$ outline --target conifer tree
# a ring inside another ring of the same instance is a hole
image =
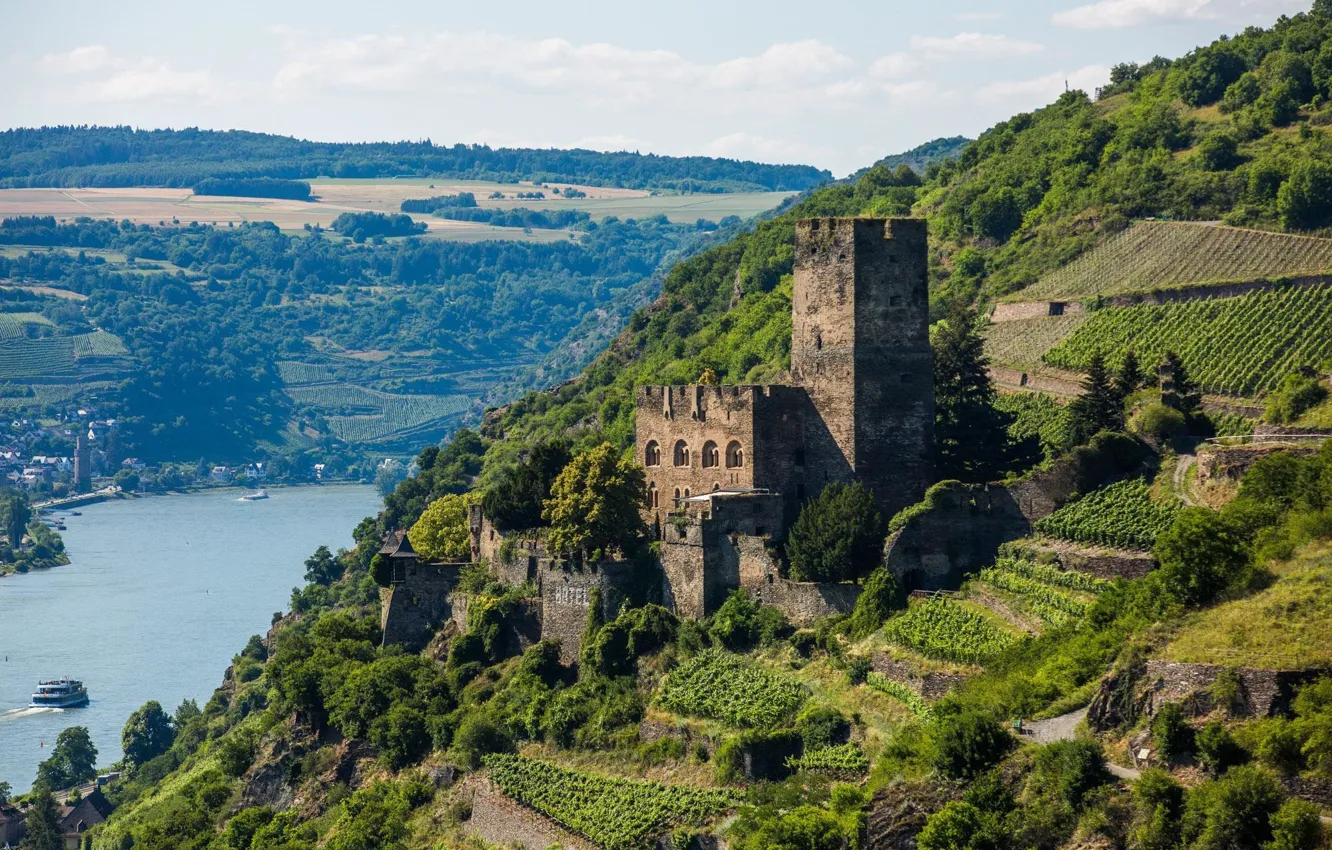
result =
[[[995,391],[987,370],[988,360],[984,353],[984,341],[979,332],[976,313],[962,301],[953,301],[946,319],[933,334],[935,393],[935,469],[937,478],[977,482],[992,480],[1001,476],[1007,466],[1009,417],[994,406]]]
[[[1122,401],[1145,386],[1147,379],[1141,369],[1139,360],[1135,350],[1129,349],[1114,379],[1115,388]]]
[[[1115,431],[1122,430],[1124,423],[1122,400],[1107,369],[1103,355],[1097,353],[1089,363],[1087,375],[1083,382],[1083,394],[1073,401],[1070,406],[1072,429],[1075,443],[1082,444],[1101,431]]]
[[[45,784],[39,784],[32,804],[27,811],[24,823],[26,834],[19,846],[21,850],[63,850],[65,845],[60,833],[58,813],[56,803],[50,789]]]
[[[1169,351],[1165,358],[1173,374],[1175,390],[1179,400],[1180,411],[1187,413],[1195,412],[1201,404],[1201,393],[1199,387],[1190,377],[1186,367],[1177,353]]]

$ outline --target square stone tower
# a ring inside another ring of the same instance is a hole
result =
[[[920,499],[931,480],[934,431],[933,359],[929,336],[926,222],[916,219],[823,218],[797,221],[791,364],[794,380],[806,389],[815,415],[804,416],[804,492],[812,498],[829,482],[861,480],[872,489],[886,518]]]

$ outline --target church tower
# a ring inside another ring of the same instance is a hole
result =
[[[926,224],[918,219],[821,218],[797,221],[791,360],[792,376],[808,393],[814,414],[804,416],[804,492],[812,498],[829,482],[860,480],[872,489],[886,518],[920,499],[931,480],[934,433],[933,356],[930,348]]]

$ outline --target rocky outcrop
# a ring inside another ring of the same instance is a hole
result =
[[[880,790],[872,797],[867,822],[865,846],[866,850],[916,850],[916,838],[929,816],[940,810],[948,803],[960,797],[960,790],[952,786],[926,780],[917,782],[898,782]]]

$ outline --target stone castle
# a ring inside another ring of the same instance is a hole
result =
[[[803,505],[830,483],[861,481],[873,491],[885,518],[920,500],[932,480],[934,404],[933,359],[929,341],[926,223],[913,219],[825,218],[797,222],[792,313],[791,384],[654,386],[640,387],[636,399],[636,450],[648,482],[647,520],[659,542],[661,603],[683,617],[702,617],[713,611],[738,588],[783,611],[797,624],[851,609],[859,593],[858,585],[796,583],[782,577],[775,552]],[[474,507],[471,521],[473,560],[487,560],[494,575],[509,584],[536,583],[532,631],[544,639],[559,638],[567,658],[575,657],[590,600],[598,598],[610,617],[642,577],[619,563],[588,565],[576,572],[564,568],[535,541],[509,541]],[[448,571],[418,569],[392,591],[403,598],[384,605],[386,642],[420,631],[417,619],[457,618],[457,606],[450,602]]]

